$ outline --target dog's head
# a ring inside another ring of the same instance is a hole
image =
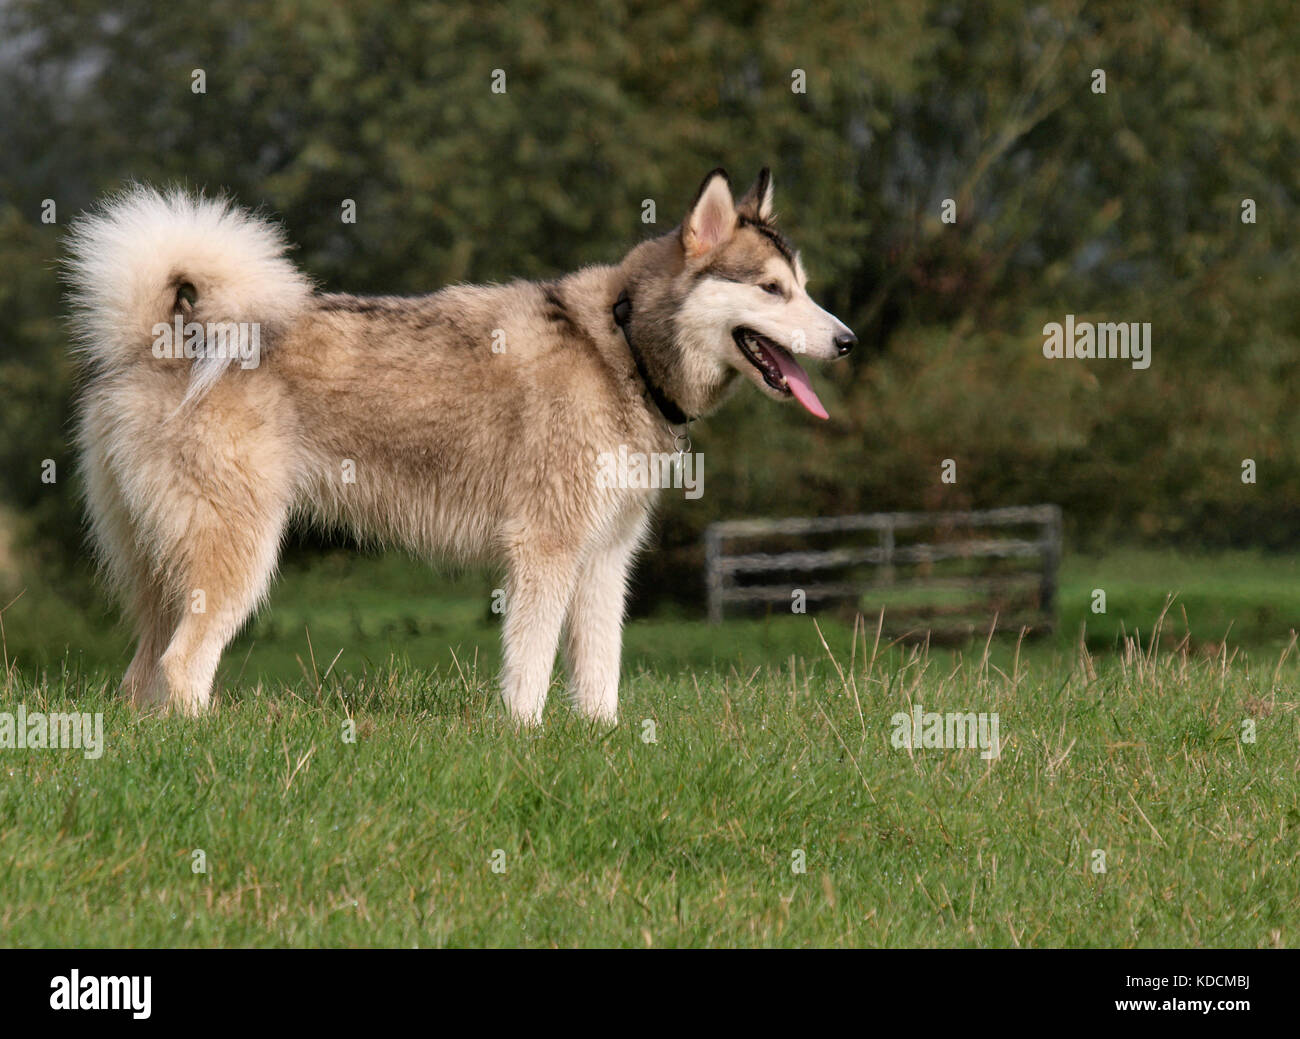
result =
[[[810,413],[825,420],[828,416],[796,356],[830,361],[848,354],[858,340],[842,321],[816,304],[806,292],[806,276],[796,252],[774,226],[772,177],[766,167],[748,192],[735,203],[726,173],[719,168],[705,178],[678,233],[684,258],[685,295],[675,316],[679,345],[697,364],[716,366],[715,378],[725,378],[730,371],[739,372],[768,396],[780,400],[795,399]]]

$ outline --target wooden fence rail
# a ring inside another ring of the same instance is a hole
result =
[[[943,634],[973,629],[997,616],[999,626],[1050,630],[1054,623],[1057,574],[1061,553],[1061,510],[1053,504],[977,511],[876,513],[833,517],[735,520],[710,524],[705,534],[709,619],[720,622],[728,604],[766,604],[852,600],[863,611],[884,606],[887,620],[903,621],[912,630]]]

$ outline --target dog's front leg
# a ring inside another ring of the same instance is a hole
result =
[[[503,644],[502,696],[508,711],[517,724],[531,726],[541,723],[564,614],[572,592],[576,569],[574,558],[564,554],[521,551],[512,556],[507,584]]]
[[[612,724],[617,721],[618,693],[621,653],[621,634],[628,576],[644,523],[637,523],[622,539],[593,553],[585,562],[579,574],[567,617],[565,654],[569,675],[569,692],[574,707],[587,717],[599,722]]]

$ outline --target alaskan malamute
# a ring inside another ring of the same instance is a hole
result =
[[[827,416],[795,354],[825,361],[840,357],[856,344],[851,330],[809,298],[799,257],[772,222],[772,181],[766,169],[738,204],[723,170],[707,175],[679,228],[636,246],[619,264],[587,268],[549,282],[453,287],[419,298],[322,294],[285,257],[280,228],[225,201],[134,186],[78,220],[71,234],[68,270],[85,384],[79,407],[78,439],[94,542],[112,588],[121,595],[140,640],[122,685],[134,704],[203,712],[223,648],[266,594],[287,522],[294,513],[423,555],[497,559],[506,565],[503,698],[512,717],[525,725],[540,721],[562,630],[573,704],[593,720],[615,721],[626,577],[647,526],[653,491],[598,480],[598,458],[623,449],[650,457],[670,453],[682,424],[712,411],[732,385],[745,378],[774,400],[794,399],[815,417]]]

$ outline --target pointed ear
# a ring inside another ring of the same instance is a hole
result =
[[[763,167],[756,180],[739,203],[737,208],[744,215],[755,222],[766,223],[773,218],[773,182],[769,167]]]
[[[728,239],[735,230],[737,217],[729,180],[725,171],[720,168],[711,172],[703,181],[682,228],[682,244],[689,259],[701,256]]]

